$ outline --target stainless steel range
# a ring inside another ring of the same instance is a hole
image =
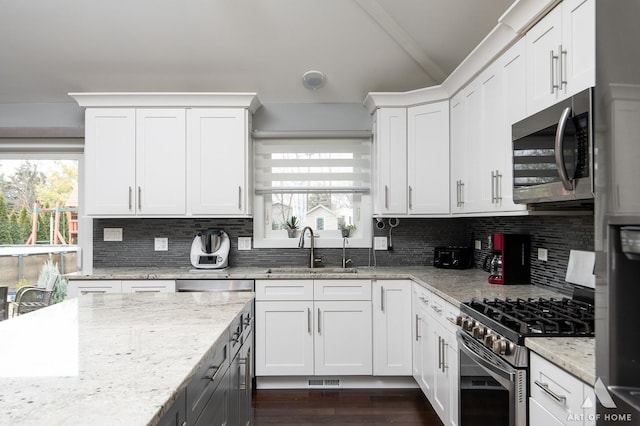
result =
[[[527,337],[594,336],[594,307],[592,303],[568,298],[552,299],[514,299],[474,300],[461,305],[461,315],[456,319],[459,326],[457,334],[460,351],[460,425],[525,425],[527,421],[528,365],[529,360],[528,351],[524,344]]]

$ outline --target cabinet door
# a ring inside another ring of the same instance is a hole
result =
[[[313,302],[309,301],[293,302],[270,302],[256,302],[255,337],[255,364],[256,376],[293,375],[314,375],[314,327]]]
[[[448,375],[449,385],[449,405],[447,414],[445,417],[445,423],[449,426],[457,426],[459,422],[459,358],[458,347],[455,334],[450,333],[446,343],[445,360],[445,368]]]
[[[421,369],[422,365],[422,353],[420,321],[420,313],[418,304],[421,302],[418,300],[419,293],[415,290],[415,283],[412,296],[412,376],[419,384],[423,373]]]
[[[373,289],[373,374],[381,376],[386,375],[405,376],[411,374],[412,366],[412,345],[411,310],[407,308],[411,305],[411,281],[403,280],[386,280],[384,281],[374,281]]]
[[[315,357],[315,375],[372,375],[372,334],[371,301],[325,301],[314,303],[316,320]]]
[[[211,396],[199,417],[195,422],[188,419],[188,424],[193,424],[197,426],[223,426],[229,424],[229,415],[230,385],[229,370],[227,369],[221,382]]]
[[[462,211],[467,212],[472,212],[479,211],[480,195],[479,181],[480,169],[481,140],[478,136],[481,126],[482,113],[481,112],[481,93],[479,84],[479,80],[475,80],[463,90],[464,138],[463,143],[464,157],[463,161],[461,193]]]
[[[122,293],[143,293],[147,292],[154,293],[171,293],[175,292],[175,280],[124,280],[122,283]]]
[[[407,161],[407,110],[403,108],[383,108],[377,110],[376,117],[374,150],[375,150],[374,214],[407,214],[407,177],[406,173]]]
[[[136,187],[135,192],[136,206],[138,214],[159,215],[186,214],[186,122],[185,109],[161,109],[137,109],[136,114]]]
[[[479,76],[478,81],[480,101],[480,149],[476,160],[479,164],[477,178],[478,201],[473,211],[481,212],[497,210],[499,206],[497,202],[499,177],[504,164],[505,151],[510,148],[505,145],[503,137],[503,90],[501,69],[497,62],[490,66]]]
[[[561,5],[562,9],[562,41],[566,56],[563,61],[563,76],[566,81],[565,90],[565,95],[572,95],[595,85],[595,0],[564,0]]]
[[[409,108],[407,112],[407,136],[408,214],[449,214],[449,101],[444,101],[431,104]]]
[[[525,40],[522,39],[501,56],[499,61],[502,77],[502,98],[504,103],[502,121],[498,138],[501,144],[502,150],[500,170],[497,185],[499,200],[499,209],[503,211],[509,211],[526,210],[526,205],[513,203],[513,169],[512,136],[512,124],[526,117],[526,47]]]
[[[418,384],[430,401],[433,399],[435,366],[437,362],[437,354],[438,342],[434,328],[434,324],[426,310],[426,306],[421,306],[419,310],[419,330],[421,349],[420,349],[422,356],[420,369],[421,375]]]
[[[247,183],[249,154],[248,150],[246,109],[211,109],[193,109],[189,111],[189,201],[191,213],[196,214],[221,215],[235,215],[248,213],[247,204],[249,197]]]
[[[85,183],[85,198],[86,214],[91,215],[130,215],[135,213],[134,193],[135,189],[135,139],[136,135],[135,110],[131,108],[122,109],[118,108],[87,108],[85,115],[85,149],[84,153],[86,174]]]
[[[451,213],[461,212],[463,207],[461,189],[461,185],[464,175],[466,153],[465,146],[465,125],[464,102],[464,95],[461,91],[450,100],[450,135],[451,153],[450,162],[451,176],[450,181],[451,193],[450,197],[451,201]]]
[[[559,76],[557,74],[558,49],[562,42],[562,16],[560,7],[556,7],[527,32],[526,38],[527,48],[527,71],[526,75],[527,83],[527,114],[533,114],[556,102],[559,98],[558,83]]]
[[[434,346],[432,348],[434,361],[433,366],[433,398],[431,399],[432,405],[442,420],[447,417],[449,407],[450,387],[449,378],[446,369],[442,367],[446,353],[446,348],[443,336],[443,330],[439,325],[434,323],[434,326],[432,330]]]

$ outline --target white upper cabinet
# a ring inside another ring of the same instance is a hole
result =
[[[377,110],[374,120],[374,183],[374,214],[381,215],[405,215],[407,211],[407,176],[406,172],[407,150],[407,108],[382,108]]]
[[[175,109],[153,108],[153,109],[136,109],[136,192],[136,213],[144,215],[184,215],[186,210],[186,117],[184,109]]]
[[[442,101],[429,104],[407,108],[407,144],[408,214],[449,214],[449,191],[448,187],[449,165],[449,101]]]
[[[190,214],[228,215],[249,214],[248,202],[249,170],[248,114],[245,109],[199,108],[188,110],[189,124],[188,140],[189,148],[188,173]]]
[[[374,159],[375,166],[374,191],[374,214],[390,216],[449,214],[449,198],[447,181],[449,174],[449,101],[440,101],[408,108],[377,108],[374,120]]]
[[[86,209],[88,215],[144,215],[185,214],[186,197],[185,165],[186,139],[184,109],[132,109],[91,108],[86,111],[85,155],[87,160],[86,175]]]
[[[245,216],[250,214],[249,196],[251,176],[250,162],[249,125],[250,115],[260,104],[255,94],[173,93],[71,93],[79,105],[86,108],[85,139],[85,152],[86,166],[85,187],[86,213],[93,216],[157,216],[178,217],[189,215],[230,216]]]
[[[136,125],[135,110],[130,108],[92,108],[86,110],[85,119],[85,148],[84,152],[85,162],[85,203],[87,215],[113,214],[122,215],[134,214],[134,198],[136,171],[136,158],[135,131]]]
[[[527,113],[532,114],[582,90],[595,85],[595,0],[564,0],[528,31],[526,36],[527,50]]]

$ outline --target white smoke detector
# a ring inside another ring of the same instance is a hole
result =
[[[323,72],[315,70],[311,70],[303,73],[303,85],[309,89],[316,90],[325,86],[327,79],[326,75]]]

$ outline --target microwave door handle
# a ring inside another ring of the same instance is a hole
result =
[[[563,185],[564,189],[568,191],[573,190],[573,185],[567,174],[563,153],[564,145],[564,135],[566,124],[571,113],[571,107],[566,107],[563,111],[559,120],[555,140],[555,161],[558,172]]]

